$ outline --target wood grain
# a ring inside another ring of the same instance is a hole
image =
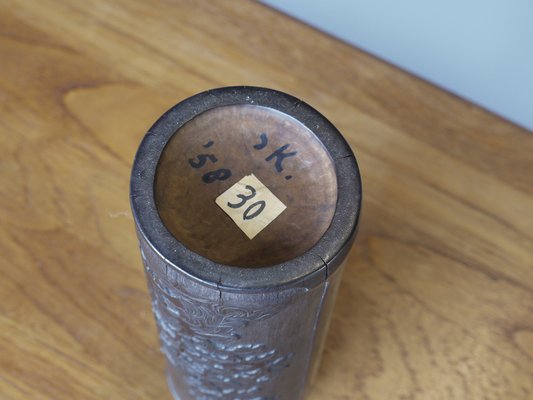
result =
[[[357,243],[349,258],[319,374],[309,399],[533,399],[533,138],[532,134],[388,65],[259,4],[246,1],[169,1],[61,2],[44,0],[37,2],[0,2],[0,349],[0,394],[2,399],[169,399],[128,202],[129,172],[135,149],[148,127],[165,110],[182,98],[212,87],[241,84],[272,87],[298,96],[325,114],[345,135],[358,156],[364,183],[364,213]]]

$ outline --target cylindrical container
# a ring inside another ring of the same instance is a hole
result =
[[[167,375],[170,389],[176,399],[187,400],[222,399],[302,400],[316,370],[341,273],[341,267],[355,236],[361,207],[361,181],[355,157],[343,137],[325,117],[305,103],[289,95],[269,89],[250,87],[229,87],[204,92],[179,103],[163,115],[146,134],[136,155],[131,178],[131,203],[163,351],[168,363]]]

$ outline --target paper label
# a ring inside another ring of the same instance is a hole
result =
[[[235,223],[246,235],[251,240],[265,228],[287,208],[259,179],[252,174],[244,177],[215,199],[216,203]]]

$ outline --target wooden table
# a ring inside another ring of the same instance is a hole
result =
[[[62,2],[43,0],[35,2],[2,2],[0,12],[0,399],[170,399],[128,202],[129,173],[134,152],[146,130],[162,112],[185,97],[212,87],[246,84],[277,88],[301,98],[323,112],[345,134],[359,159],[364,183],[364,210],[359,236],[348,262],[322,364],[310,399],[533,399],[533,134],[253,1],[113,1]]]

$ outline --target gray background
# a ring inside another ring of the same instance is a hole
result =
[[[374,0],[370,1],[354,0],[306,1],[302,0],[264,0],[263,2],[321,29],[479,105],[533,131],[533,0],[528,0],[428,0]]]

